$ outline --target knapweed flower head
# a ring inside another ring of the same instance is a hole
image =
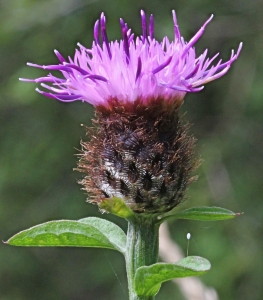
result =
[[[91,50],[79,44],[80,49],[76,51],[74,58],[66,60],[58,51],[54,51],[59,60],[59,64],[43,66],[29,63],[29,65],[51,71],[61,71],[63,79],[50,74],[36,79],[22,79],[26,81],[40,82],[47,91],[36,90],[45,96],[65,102],[81,100],[95,106],[95,114],[94,127],[87,130],[90,141],[81,143],[82,147],[78,169],[86,175],[80,182],[89,194],[88,201],[100,205],[105,199],[121,198],[134,213],[157,215],[169,211],[183,201],[186,188],[195,178],[191,174],[199,163],[194,154],[195,139],[187,134],[188,126],[183,124],[178,111],[187,92],[197,92],[203,89],[204,84],[223,76],[237,58],[242,48],[242,42],[235,55],[233,50],[230,59],[225,62],[219,61],[213,64],[218,55],[207,59],[207,50],[197,57],[193,46],[203,33],[212,16],[205,23],[192,39],[187,44],[181,36],[174,11],[173,10],[174,40],[170,41],[166,36],[160,44],[154,37],[154,19],[151,15],[148,28],[145,13],[141,10],[142,28],[142,35],[136,38],[124,21],[120,19],[122,37],[120,41],[109,42],[106,30],[106,19],[103,13],[94,25],[94,40]]]
[[[166,99],[177,98],[183,98],[186,92],[196,92],[202,90],[205,84],[222,76],[228,71],[231,65],[237,58],[242,47],[242,42],[235,55],[233,50],[230,59],[224,63],[220,59],[216,64],[212,65],[219,54],[217,54],[211,58],[207,58],[208,49],[197,57],[193,46],[202,35],[207,25],[212,20],[213,14],[187,44],[181,36],[177,22],[175,11],[173,11],[174,40],[170,41],[166,36],[161,43],[154,38],[154,17],[150,16],[148,28],[145,13],[141,10],[142,28],[142,35],[136,38],[125,22],[120,18],[120,24],[123,40],[110,42],[107,37],[106,26],[106,18],[102,12],[100,19],[96,21],[94,28],[94,42],[90,50],[78,43],[80,49],[76,51],[73,59],[69,57],[68,61],[55,49],[55,53],[59,61],[59,65],[50,65],[44,66],[28,63],[28,65],[50,71],[56,70],[61,72],[64,78],[59,78],[51,74],[33,80],[27,79],[21,80],[38,82],[49,91],[36,90],[45,96],[67,102],[78,100],[85,101],[95,106],[107,103],[108,99],[115,98],[121,101],[134,101],[138,98],[144,99],[161,97]],[[51,87],[45,83],[52,83]]]

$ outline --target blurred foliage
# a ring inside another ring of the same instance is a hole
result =
[[[98,0],[0,0],[0,112],[1,116],[0,181],[0,238],[4,241],[15,233],[36,224],[54,219],[78,219],[89,216],[100,216],[98,208],[85,202],[85,196],[76,182],[81,175],[72,171],[76,164],[80,138],[85,139],[85,133],[80,124],[90,125],[93,112],[91,105],[79,103],[64,104],[43,97],[34,92],[34,84],[19,82],[18,77],[31,78],[44,75],[43,71],[25,66],[27,61],[40,64],[57,63],[53,49],[57,49],[64,55],[73,55],[77,41],[90,47],[92,40],[93,24],[103,10],[106,14],[109,39],[115,39],[121,36],[118,21],[121,16],[139,35],[140,31],[139,8],[155,15],[156,35],[159,40],[165,35],[173,37],[171,10],[176,9],[181,31],[185,39],[189,40],[209,16],[213,12],[215,17],[196,46],[199,53],[208,47],[211,56],[220,50],[223,58],[229,58],[232,47],[236,49],[240,40],[245,43],[239,59],[225,77],[206,86],[203,92],[186,96],[183,111],[187,111],[185,118],[194,124],[190,130],[198,139],[198,150],[204,161],[198,172],[201,178],[189,188],[188,199],[180,208],[202,205],[220,206],[238,212],[246,212],[241,217],[222,222],[206,223],[183,220],[169,223],[173,237],[186,250],[186,232],[191,232],[189,255],[201,255],[212,262],[212,270],[201,279],[216,289],[221,299],[263,300],[263,227],[262,182],[263,166],[262,162],[263,148],[263,89],[262,85],[263,71],[263,6],[260,0],[209,1],[205,0],[174,1]],[[108,250],[84,249],[44,249],[11,247],[1,244],[0,249],[0,298],[4,300],[47,299],[53,300],[128,299],[124,261],[122,255]],[[183,299],[178,290],[171,282],[163,286],[157,299]],[[105,219],[113,220],[125,230],[126,226],[124,221],[109,215],[104,215]]]

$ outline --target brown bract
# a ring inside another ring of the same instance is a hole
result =
[[[109,99],[107,106],[96,106],[96,118],[93,122],[94,126],[87,131],[90,141],[81,143],[82,147],[81,157],[77,169],[87,175],[79,182],[89,194],[89,202],[100,203],[103,199],[115,196],[123,199],[130,208],[136,213],[159,214],[169,211],[182,201],[187,186],[196,178],[192,176],[192,171],[196,168],[200,161],[194,157],[194,147],[195,139],[191,136],[187,135],[188,125],[182,124],[179,114],[179,109],[181,105],[181,100],[149,99],[145,101],[138,99],[134,102],[121,102],[116,99]]]

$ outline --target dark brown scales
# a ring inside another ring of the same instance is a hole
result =
[[[169,101],[161,99],[154,100],[150,98],[145,105],[139,100],[132,102],[122,103],[115,99],[111,99],[107,106],[97,106],[96,111],[96,118],[93,122],[95,127],[88,131],[90,142],[82,142],[82,151],[81,158],[78,164],[78,170],[87,174],[80,182],[90,194],[89,202],[99,203],[105,198],[109,198],[113,196],[121,197],[132,210],[137,213],[161,213],[169,211],[182,201],[186,188],[194,179],[191,175],[191,171],[196,167],[198,163],[193,154],[193,150],[195,139],[187,134],[188,125],[181,125],[178,112],[180,107],[180,101]]]

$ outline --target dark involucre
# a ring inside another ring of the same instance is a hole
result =
[[[94,127],[88,130],[89,142],[82,142],[82,151],[80,160],[78,164],[78,170],[87,174],[80,182],[89,194],[89,202],[100,203],[104,198],[121,197],[132,210],[137,213],[162,213],[170,210],[182,202],[186,188],[196,177],[191,177],[192,171],[198,166],[199,160],[194,157],[194,147],[195,139],[191,136],[187,135],[188,125],[182,124],[179,114],[180,101],[163,99],[149,99],[143,102],[139,99],[134,102],[120,102],[115,99],[111,99],[106,106],[96,106],[96,118],[93,122]]]

